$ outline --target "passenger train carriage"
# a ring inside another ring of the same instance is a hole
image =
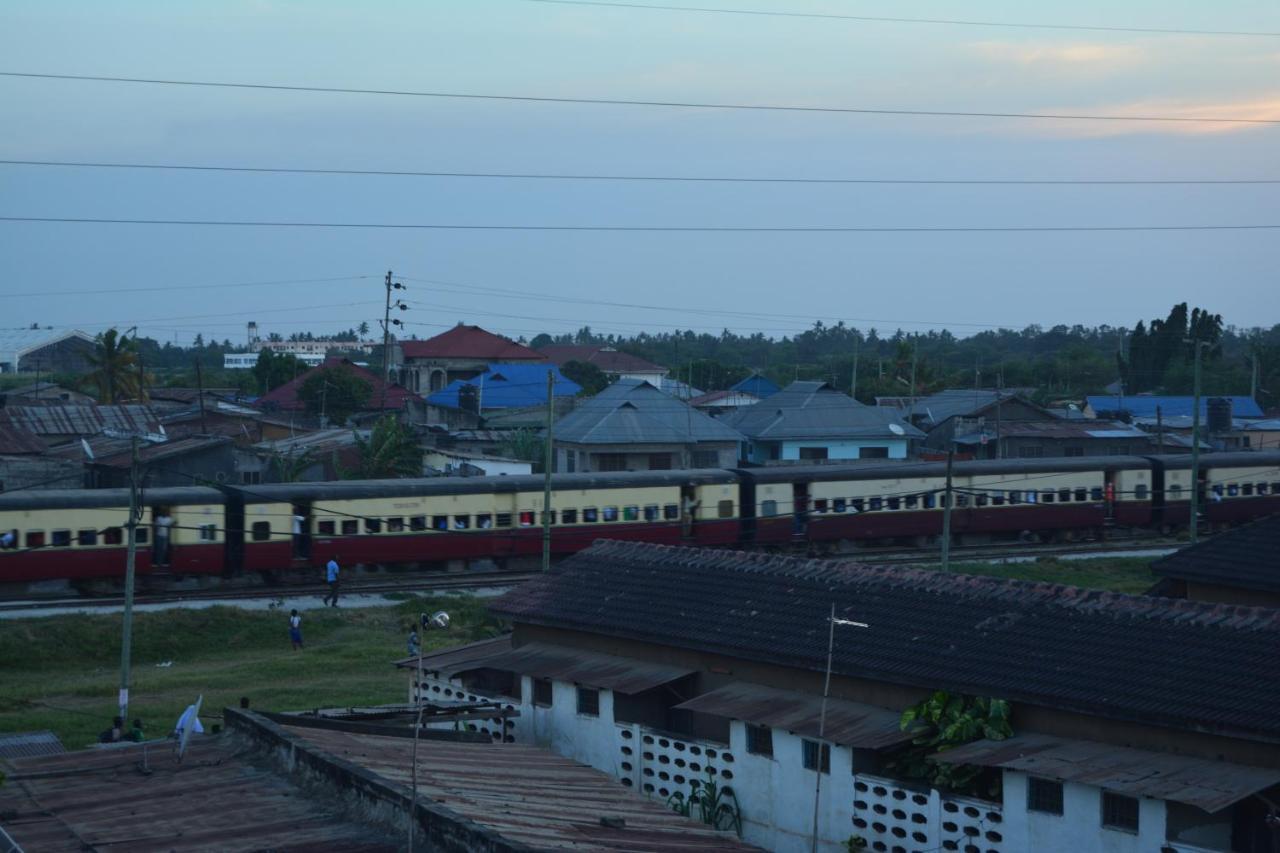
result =
[[[335,555],[341,564],[426,565],[486,559],[501,563],[541,553],[544,485],[539,475],[259,485],[251,487],[145,489],[138,529],[138,574],[233,575],[319,567]],[[835,550],[847,543],[933,543],[942,532],[946,466],[940,462],[555,475],[551,502],[552,548],[556,554],[573,553],[600,537],[728,547],[800,547]],[[1188,524],[1191,483],[1189,457],[1116,457],[974,461],[954,464],[952,534],[971,541],[1025,538],[1072,538],[1116,527],[1170,531]],[[0,583],[120,578],[125,570],[127,490],[18,491],[0,496],[0,530],[13,533],[13,547],[0,552]],[[1212,525],[1228,525],[1280,511],[1280,452],[1207,453],[1200,466],[1204,516]],[[165,514],[172,520],[168,561],[156,565],[155,521]]]

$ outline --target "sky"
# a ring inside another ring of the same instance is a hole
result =
[[[1188,300],[1243,328],[1280,323],[1280,230],[1067,232],[600,232],[261,227],[0,221],[0,325],[102,330],[113,325],[185,344],[197,334],[240,342],[251,319],[265,332],[334,332],[366,322],[379,334],[387,269],[407,286],[406,333],[426,338],[462,321],[515,337],[590,327],[598,332],[732,331],[791,336],[818,321],[911,331],[1067,324],[1130,326]],[[844,0],[670,0],[665,5],[1112,27],[1230,30],[1272,35],[1226,36],[879,22],[606,7],[512,0],[342,3],[7,0],[0,9],[0,71],[499,95],[906,110],[1230,117],[1280,120],[1280,5],[1273,2],[915,2]],[[0,159],[318,169],[771,178],[1280,180],[1280,124],[1217,124],[849,114],[586,104],[197,87],[0,77]],[[479,225],[869,227],[1280,225],[1280,185],[942,185],[599,181],[172,171],[0,165],[0,217]]]

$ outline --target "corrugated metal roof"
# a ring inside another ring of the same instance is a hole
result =
[[[1176,416],[1191,416],[1193,412],[1194,396],[1147,396],[1092,395],[1086,397],[1086,404],[1096,412],[1103,411],[1125,411],[1136,417],[1155,417],[1158,406],[1164,418]],[[1263,417],[1263,412],[1253,397],[1236,395],[1209,395],[1201,396],[1200,406],[1202,419],[1207,417],[1208,401],[1213,398],[1229,399],[1232,404],[1231,414],[1235,417]]]
[[[435,802],[497,833],[505,840],[539,849],[654,851],[738,851],[758,849],[739,841],[732,833],[720,832],[677,814],[660,801],[649,800],[602,773],[544,749],[522,744],[472,744],[420,739],[418,746],[418,797]],[[389,781],[409,787],[411,772],[411,739],[286,725],[283,730],[332,754],[363,767]],[[601,825],[604,816],[621,817],[626,823],[621,829]]]
[[[593,364],[605,373],[649,373],[665,375],[668,369],[631,354],[608,347],[585,345],[548,345],[537,350],[554,363],[562,366],[571,361],[576,361]]]
[[[762,399],[771,396],[781,390],[777,384],[760,374],[754,374],[731,386],[731,390],[745,392]]]
[[[141,405],[60,405],[10,406],[4,409],[4,415],[10,423],[34,433],[54,439],[96,435],[109,428],[128,432],[159,432],[159,421],[149,407]]]
[[[819,737],[819,724],[822,700],[820,696],[794,691],[787,691],[744,682],[725,686],[681,703],[677,708],[720,716],[781,729],[811,737]],[[832,698],[827,701],[826,719],[821,738],[834,743],[858,748],[881,749],[911,740],[916,733],[900,730],[900,713],[857,702]]]
[[[743,436],[736,430],[641,380],[620,379],[592,398],[580,402],[576,409],[555,423],[553,432],[556,441],[578,444],[620,444],[714,442],[741,442]]]
[[[78,338],[89,343],[93,342],[93,337],[80,330],[61,332],[45,329],[12,329],[0,331],[0,362],[12,364],[29,351],[53,344],[68,338]]]
[[[1042,777],[1097,786],[1117,793],[1168,800],[1198,807],[1213,813],[1280,782],[1280,768],[1263,768],[1116,746],[1096,742],[1066,739],[1036,734],[1026,734],[999,741],[983,740],[933,755],[934,760],[956,764],[974,764],[1023,771]]]
[[[45,443],[34,433],[23,428],[0,422],[0,455],[19,455],[42,454],[47,449]]]
[[[65,749],[59,739],[52,731],[42,731],[7,734],[0,734],[0,759],[11,759],[64,753]]]
[[[771,441],[868,437],[897,439],[924,438],[924,433],[900,418],[897,410],[864,405],[823,382],[797,381],[758,404],[740,409],[724,418],[724,422],[752,439]]]
[[[558,367],[534,363],[490,363],[484,373],[471,379],[453,381],[443,389],[429,395],[427,399],[430,404],[459,408],[460,404],[460,392],[466,386],[473,386],[478,390],[480,407],[486,409],[537,406],[545,408],[546,400],[547,371],[552,370],[554,377],[553,397],[572,397],[582,391],[581,386],[563,376]]]
[[[676,680],[692,673],[692,669],[640,661],[568,647],[537,643],[531,643],[486,660],[484,667],[511,671],[526,675],[572,682],[592,687],[609,689],[628,694],[636,694]]]
[[[512,650],[512,637],[509,633],[497,637],[439,650],[423,655],[421,664],[424,671],[433,671],[452,674],[487,666],[486,660],[508,653]],[[395,662],[396,667],[407,668],[416,668],[418,664],[418,657],[407,657]]]

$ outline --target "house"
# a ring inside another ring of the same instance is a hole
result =
[[[1222,533],[1154,561],[1151,566],[1152,571],[1163,578],[1153,593],[1200,601],[1280,608],[1280,563],[1276,560],[1280,551],[1280,515],[1261,519]]]
[[[729,390],[750,394],[758,399],[765,399],[781,390],[779,386],[761,374],[756,373],[731,386]]]
[[[71,388],[66,388],[50,382],[42,381],[28,385],[14,388],[0,392],[0,405],[26,405],[38,403],[51,403],[56,404],[71,403],[79,405],[92,405],[97,402],[93,396]]]
[[[488,364],[485,370],[473,378],[455,380],[443,389],[429,395],[426,400],[432,405],[464,409],[476,413],[498,409],[512,409],[530,407],[545,407],[547,400],[547,375],[549,370],[553,376],[553,396],[559,398],[572,398],[582,390],[581,386],[563,376],[558,367],[531,363]]]
[[[369,434],[343,427],[319,430],[259,442],[250,446],[237,447],[235,454],[236,482],[245,485],[285,482],[317,482],[339,480],[344,472],[356,470],[359,463],[357,435],[367,439]]]
[[[952,442],[964,436],[1003,433],[1004,427],[1027,422],[1057,422],[1053,414],[1031,402],[1017,390],[948,389],[917,400],[907,411],[909,421],[927,434],[923,445],[932,450],[944,452],[952,447]]]
[[[0,424],[7,424],[37,435],[50,447],[112,432],[123,434],[154,435],[161,434],[160,424],[153,410],[148,406],[133,404],[105,405],[40,405],[10,405],[0,410]]]
[[[668,369],[628,353],[606,346],[576,345],[547,345],[537,351],[553,363],[561,367],[572,361],[591,364],[599,368],[611,382],[621,378],[647,381],[657,386],[668,373]]]
[[[368,384],[371,391],[364,410],[381,413],[405,411],[417,398],[402,385],[391,383],[383,383],[376,374],[343,358],[329,358],[319,367],[309,370],[256,399],[255,405],[267,411],[278,412],[304,412],[307,407],[305,402],[297,395],[308,379],[322,369],[342,369],[354,374]]]
[[[744,391],[721,390],[706,393],[689,400],[689,405],[712,416],[717,416],[736,411],[744,407],[757,404],[761,399]]]
[[[36,434],[23,428],[0,422],[0,491],[66,489],[79,487],[83,479],[83,468],[78,462],[67,460],[49,452],[46,443]]]
[[[1130,419],[1137,418],[1157,418],[1157,410],[1165,418],[1193,415],[1194,396],[1168,396],[1146,395],[1127,396],[1118,395],[1094,395],[1086,397],[1085,415],[1089,417],[1116,418]],[[1249,396],[1215,395],[1202,395],[1200,402],[1200,413],[1202,426],[1208,421],[1210,397],[1231,401],[1228,416],[1247,418],[1260,418],[1264,415],[1256,401]]]
[[[89,358],[95,351],[95,342],[93,337],[79,330],[60,332],[38,329],[0,330],[0,373],[30,373],[41,374],[68,373],[83,374],[93,369]]]
[[[466,451],[438,448],[426,450],[424,462],[428,476],[491,476],[528,475],[532,473],[532,462],[496,455]]]
[[[1280,611],[1101,592],[1057,585],[911,569],[603,540],[489,605],[491,613],[513,624],[511,636],[427,655],[409,687],[415,694],[506,702],[519,712],[502,734],[518,743],[535,743],[614,775],[625,785],[662,801],[696,782],[732,786],[746,841],[783,853],[809,850],[816,804],[818,847],[828,853],[864,846],[874,850],[1076,851],[1082,853],[1270,851],[1280,782]],[[978,696],[1002,700],[1011,732],[952,737],[952,749],[932,753],[912,745],[914,737],[946,736],[926,724],[901,725],[904,710],[933,696],[946,706],[978,708]],[[952,786],[919,763],[926,756],[937,765],[957,766],[972,783]]]
[[[143,472],[142,486],[150,488],[169,487],[186,487],[194,485],[234,482],[233,442],[228,436],[197,436],[172,440],[160,434],[139,440],[137,458]],[[83,487],[88,488],[127,488],[131,481],[133,458],[133,438],[103,435],[64,445],[51,453],[65,460],[78,463],[83,467]]]
[[[493,363],[538,363],[548,361],[545,356],[529,348],[476,326],[460,324],[445,332],[427,340],[406,340],[397,342],[393,347],[391,363],[401,385],[417,394],[429,394],[442,390],[455,380],[470,380],[481,374]]]
[[[736,430],[656,388],[648,382],[621,378],[594,397],[579,402],[574,410],[556,422],[553,429],[556,470],[563,472],[584,472],[728,467],[734,464],[742,437]]]
[[[723,417],[724,423],[742,433],[748,441],[744,459],[759,464],[781,461],[809,461],[887,458],[904,459],[910,454],[912,440],[923,438],[924,434],[903,420],[892,410],[863,405],[825,382],[797,381],[759,403]]]
[[[1001,422],[986,419],[975,431],[953,437],[954,449],[976,459],[1075,457],[1119,455],[1139,455],[1152,452],[1155,446],[1154,436],[1133,425],[1117,422],[1082,419],[1069,421],[1056,419]],[[959,421],[967,426],[973,421]]]

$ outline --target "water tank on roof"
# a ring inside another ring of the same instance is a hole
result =
[[[1207,424],[1210,433],[1220,433],[1229,432],[1232,427],[1232,403],[1230,399],[1214,397],[1207,400]]]

